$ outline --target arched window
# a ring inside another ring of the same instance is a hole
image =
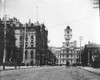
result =
[[[31,58],[33,58],[33,49],[31,52]]]
[[[28,53],[26,49],[25,54],[25,59],[27,59],[27,53]]]
[[[31,39],[33,39],[33,36],[31,36]]]

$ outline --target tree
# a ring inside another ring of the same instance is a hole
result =
[[[3,45],[4,37],[4,25],[2,24],[2,20],[0,18],[0,65],[2,65],[3,61],[3,55],[4,43]]]

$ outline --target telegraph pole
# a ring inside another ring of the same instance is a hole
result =
[[[6,36],[6,31],[7,27],[6,22],[6,0],[4,2],[4,48],[3,61],[3,70],[5,70],[5,66],[6,56],[6,41],[7,43]]]
[[[24,28],[25,26],[24,31],[24,38],[23,36],[24,42],[23,53],[23,59],[22,63],[24,63],[25,59],[25,45],[26,33],[26,23],[25,25]]]
[[[1,0],[0,1],[0,19],[1,17]]]

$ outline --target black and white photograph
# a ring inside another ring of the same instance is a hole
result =
[[[0,0],[0,80],[100,80],[100,0]]]

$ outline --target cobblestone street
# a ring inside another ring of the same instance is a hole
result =
[[[52,66],[54,67],[50,66],[45,67],[47,66],[43,67],[39,67],[33,68],[22,69],[12,70],[5,71],[1,71],[1,80],[100,80],[100,75],[97,75],[93,73],[91,73],[87,71],[76,67],[77,68],[73,67],[69,68],[65,68],[65,66]]]

